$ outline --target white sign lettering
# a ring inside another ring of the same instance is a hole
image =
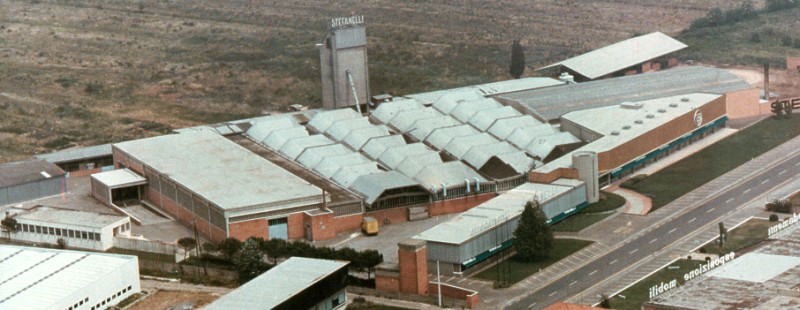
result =
[[[731,253],[721,256],[716,259],[704,264],[684,275],[684,281],[688,281],[709,271],[719,266],[723,265],[729,261],[735,258],[735,253],[731,251]]]
[[[341,27],[357,25],[364,24],[364,19],[363,15],[359,16],[345,17],[335,18],[331,19],[331,27],[334,28],[341,28]]]
[[[769,228],[768,232],[768,236],[772,236],[774,234],[779,232],[788,227],[793,225],[799,221],[800,221],[800,214],[796,213],[793,216]]]
[[[669,283],[665,283],[661,282],[660,285],[656,285],[650,288],[649,291],[649,298],[651,299],[663,293],[676,287],[677,287],[677,280],[673,279]]]

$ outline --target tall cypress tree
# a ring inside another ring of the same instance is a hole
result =
[[[525,68],[525,60],[524,49],[520,44],[519,40],[514,40],[511,51],[511,62],[509,70],[510,75],[516,79],[520,78],[524,72]]]
[[[531,261],[548,257],[553,245],[554,236],[550,228],[546,223],[547,219],[542,210],[537,200],[527,202],[521,215],[519,224],[514,233],[515,238],[514,247],[520,259]]]

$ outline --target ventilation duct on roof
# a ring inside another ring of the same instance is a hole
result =
[[[619,131],[613,131],[612,130],[611,135],[618,136],[620,134]]]
[[[688,102],[691,100],[687,97],[682,97],[681,100],[683,102]]]
[[[648,114],[647,113],[646,118],[650,118],[651,119],[655,117],[656,116],[652,114]]]
[[[635,120],[634,123],[639,124],[643,124],[643,120]]]
[[[624,125],[622,128],[622,129],[627,130],[631,128],[631,126],[629,125]]]
[[[666,113],[666,109],[662,109],[664,108],[656,110],[660,113]]]
[[[678,107],[678,104],[676,103],[671,103],[670,102],[669,107],[675,108]]]

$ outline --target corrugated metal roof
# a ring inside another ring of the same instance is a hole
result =
[[[454,126],[435,129],[428,136],[426,140],[429,143],[440,150],[445,148],[454,138],[458,137],[475,135],[480,132],[470,125],[457,125],[459,126]]]
[[[340,120],[360,118],[362,117],[359,113],[354,110],[350,108],[342,108],[340,109],[327,111],[318,113],[312,118],[308,124],[308,126],[320,132],[326,132],[331,125]]]
[[[487,99],[476,90],[472,89],[459,89],[442,93],[432,106],[439,111],[445,114],[450,114],[456,110],[457,106],[463,103],[473,101],[481,101]]]
[[[364,197],[366,203],[371,204],[375,202],[385,191],[393,189],[416,186],[420,185],[408,177],[395,171],[383,171],[381,172],[365,175],[358,178],[351,184],[350,188]]]
[[[206,310],[255,309],[273,309],[290,298],[337,271],[347,267],[349,262],[296,257],[292,257],[272,268],[263,274],[250,281],[205,307]]]
[[[528,77],[530,78],[515,79],[507,80],[451,89],[408,95],[405,97],[413,98],[427,105],[433,104],[440,100],[445,95],[451,93],[460,93],[469,90],[476,92],[481,95],[487,96],[538,88],[565,85],[561,81],[550,78],[540,77]]]
[[[389,135],[389,128],[383,125],[375,126],[374,125],[369,127],[356,129],[351,131],[341,142],[342,142],[350,147],[355,150],[360,150],[369,140],[373,138],[387,136]]]
[[[519,148],[523,149],[532,143],[535,139],[548,136],[553,135],[561,133],[548,124],[541,124],[529,127],[520,127],[513,130],[506,140]]]
[[[561,65],[567,67],[576,72],[590,79],[594,79],[600,77],[631,67],[649,60],[686,48],[686,45],[660,32],[654,32],[649,34],[636,37],[612,44],[572,58],[539,69],[542,69]]]
[[[426,167],[441,164],[442,162],[441,158],[438,153],[434,152],[430,152],[428,153],[412,155],[408,156],[400,162],[394,170],[395,170],[407,176],[415,176],[421,169],[425,169]]]
[[[572,144],[581,142],[580,140],[568,132],[561,132],[554,135],[539,137],[533,140],[524,150],[534,156],[544,159],[558,146]]]
[[[283,117],[284,118],[270,119],[253,122],[253,124],[245,133],[255,141],[264,141],[273,131],[285,129],[293,127],[300,126],[293,118]]]
[[[103,144],[100,145],[62,150],[52,153],[35,155],[34,158],[44,160],[55,164],[103,157],[112,157],[112,151],[111,144]]]
[[[502,105],[498,102],[493,99],[487,98],[483,98],[482,100],[474,101],[470,101],[461,103],[452,111],[449,114],[460,121],[465,123],[467,122],[480,111],[488,110],[502,107]]]
[[[373,126],[365,117],[360,117],[351,119],[336,121],[324,132],[332,138],[337,141],[343,141],[348,134],[354,130],[359,129],[371,127]]]
[[[442,115],[444,116],[422,119],[418,120],[414,122],[409,133],[410,134],[419,141],[424,141],[427,136],[434,130],[438,128],[453,126],[463,124],[452,117],[448,115]]]
[[[487,133],[480,133],[472,135],[455,137],[451,140],[444,149],[448,153],[459,159],[463,159],[466,153],[474,146],[480,145],[493,144],[499,142],[498,140]]]
[[[324,135],[318,134],[316,135],[312,135],[305,137],[301,137],[288,140],[279,150],[280,153],[284,155],[293,160],[295,160],[306,148],[332,144],[336,143]]]
[[[502,95],[496,97],[511,103],[521,109],[525,109],[545,120],[554,120],[569,112],[618,104],[627,101],[635,102],[697,92],[720,94],[753,88],[750,85],[735,75],[725,70],[699,66],[691,66],[621,77],[567,85],[566,86],[540,89]]]
[[[421,103],[415,100],[411,99],[406,99],[402,100],[396,100],[389,102],[381,103],[374,111],[372,115],[385,124],[389,124],[392,119],[401,111],[408,110],[423,109],[424,107]]]
[[[69,227],[87,227],[100,229],[127,219],[127,216],[121,216],[113,214],[109,214],[60,208],[48,206],[36,206],[22,212],[16,213],[15,218],[19,220],[26,220],[57,224],[71,225]]]
[[[331,179],[335,173],[339,171],[343,167],[352,166],[367,163],[374,163],[358,153],[351,153],[353,152],[341,155],[325,157],[316,165],[312,169],[326,178]]]
[[[422,143],[413,143],[411,144],[406,144],[399,146],[388,148],[378,159],[379,162],[390,169],[394,169],[407,157],[415,155],[430,153],[438,153]]]
[[[368,156],[373,159],[377,160],[387,149],[394,147],[402,146],[406,144],[404,138],[399,135],[389,135],[391,136],[378,137],[370,138],[364,145],[361,150],[363,152]]]
[[[427,167],[419,171],[413,178],[418,181],[427,189],[429,189],[433,186],[440,190],[443,183],[447,188],[465,186],[465,179],[469,179],[472,184],[476,178],[481,182],[485,182],[488,181],[479,174],[467,166],[463,162],[457,161],[453,161]]]
[[[44,160],[25,160],[27,161],[22,161],[0,164],[0,188],[8,187],[12,186],[62,176],[66,173],[60,168],[54,164]]]
[[[536,199],[543,205],[553,198],[564,193],[574,190],[574,187],[537,183],[525,183],[478,206],[466,211],[415,236],[414,238],[428,241],[459,245],[488,230],[520,215],[524,209],[525,204],[529,201]]]
[[[92,285],[107,276],[112,272],[133,264],[138,265],[138,258],[134,256],[72,251],[5,245],[0,245],[0,282],[2,286],[0,293],[0,308],[7,309],[50,309],[66,298],[74,297],[84,291],[94,289]],[[138,280],[138,274],[131,277]],[[138,281],[135,290],[139,289]]]
[[[436,110],[432,108],[423,108],[425,109],[407,110],[398,112],[396,116],[391,120],[389,124],[401,132],[406,133],[413,129],[411,126],[418,120],[428,118],[440,117],[442,114]]]
[[[382,171],[377,168],[377,164],[373,162],[364,163],[355,165],[345,166],[339,169],[331,178],[334,182],[341,185],[341,186],[349,188],[352,183],[359,177],[361,176],[379,172]]]
[[[265,139],[259,142],[270,148],[274,150],[278,150],[282,148],[286,143],[288,141],[292,139],[304,137],[308,137],[309,134],[305,127],[301,126],[272,131]]]
[[[519,173],[525,172],[529,167],[532,159],[526,156],[525,152],[521,151],[507,142],[503,141],[494,143],[472,146],[464,155],[463,160],[479,170],[493,157],[496,157],[513,168]]]
[[[270,210],[303,206],[322,202],[320,189],[267,160],[249,151],[235,143],[219,135],[206,132],[174,134],[119,143],[112,145],[142,162],[226,211],[258,205]]]
[[[469,119],[469,124],[470,124],[482,131],[488,131],[488,130],[496,120],[510,117],[521,116],[522,114],[513,108],[509,106],[503,106],[496,108],[483,110],[473,115],[473,117]]]
[[[512,117],[500,118],[494,121],[487,131],[494,136],[502,140],[507,139],[515,129],[522,127],[531,127],[543,124],[529,115],[519,115],[521,116]]]
[[[325,158],[354,153],[352,151],[342,144],[329,144],[331,145],[326,145],[306,148],[296,159],[297,162],[309,169],[313,168],[321,161]]]
[[[130,186],[146,184],[147,180],[143,177],[126,168],[122,169],[119,169],[103,172],[92,174],[91,178],[96,180],[103,184],[109,188],[113,188],[123,186]]]

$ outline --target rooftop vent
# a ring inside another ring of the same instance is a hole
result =
[[[573,76],[566,72],[562,72],[558,79],[566,84],[573,84],[575,83],[574,76]]]
[[[646,117],[651,119],[655,117],[655,115],[653,114],[647,114]]]
[[[666,109],[662,109],[664,108],[656,110],[660,113],[666,113]]]
[[[612,131],[611,134],[612,135],[616,136],[620,134],[619,131]]]
[[[624,125],[622,128],[622,129],[627,130],[631,128],[631,126],[629,125]]]
[[[643,121],[641,120],[635,120],[634,123],[639,124],[643,124]]]
[[[620,102],[620,107],[627,109],[639,109],[643,107],[642,103],[635,102],[637,103],[631,102],[622,102],[621,104]]]
[[[683,102],[688,102],[691,100],[687,97],[682,97],[681,100]]]
[[[678,107],[678,104],[676,103],[671,103],[670,102],[669,107],[675,108]]]

